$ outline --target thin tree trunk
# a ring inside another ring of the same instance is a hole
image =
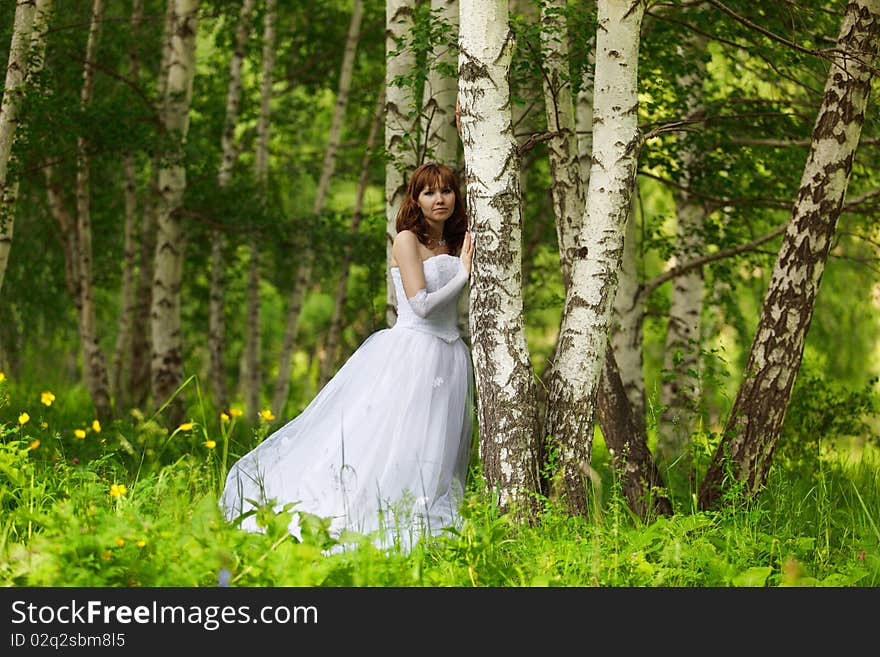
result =
[[[635,423],[639,428],[642,435],[646,435],[646,406],[643,365],[643,343],[644,299],[639,277],[637,249],[638,233],[634,198],[626,224],[621,264],[618,276],[618,286],[612,311],[613,317],[610,345],[613,350],[618,371]]]
[[[609,345],[606,351],[596,408],[596,416],[601,427],[604,439],[611,455],[615,474],[620,480],[622,491],[630,509],[644,521],[656,515],[672,515],[672,505],[665,489],[665,485],[647,446],[647,435],[633,414],[615,361],[613,348]]]
[[[189,113],[195,67],[195,41],[198,22],[199,0],[176,0],[172,34],[168,35],[171,45],[164,113],[167,144],[158,174],[158,182],[160,191],[151,319],[152,352],[151,357],[152,392],[154,406],[159,407],[167,402],[183,382],[183,350],[181,330],[180,300],[185,244],[185,238],[178,213],[182,205],[186,182],[184,146],[189,125]],[[183,420],[184,406],[181,392],[169,405],[169,422],[173,425]]]
[[[22,87],[27,73],[27,59],[31,41],[31,33],[36,6],[34,0],[18,0],[16,8],[2,100],[0,104],[0,290],[4,279],[9,257],[13,235],[14,223],[14,196],[6,188],[15,181],[7,180],[15,133],[19,119],[19,106],[23,91]]]
[[[541,4],[541,48],[544,66],[543,77],[544,101],[548,133],[555,135],[547,142],[551,179],[550,191],[552,196],[564,289],[569,287],[571,266],[577,250],[577,241],[583,219],[584,203],[582,184],[579,167],[574,107],[570,83],[567,21],[565,16],[566,0],[547,0]]]
[[[459,86],[468,207],[475,250],[470,301],[470,318],[478,405],[479,449],[488,488],[498,495],[499,508],[520,517],[531,517],[534,511],[534,492],[538,491],[537,424],[534,383],[524,328],[521,265],[522,229],[517,147],[512,128],[509,89],[507,81],[513,47],[512,34],[508,26],[508,0],[460,0],[461,17],[459,60]]]
[[[260,262],[259,241],[256,235],[252,235],[248,247],[250,253],[247,294],[247,322],[245,338],[245,373],[241,378],[244,386],[246,410],[251,421],[257,422],[261,404],[262,374],[260,365],[261,353],[260,285]],[[261,97],[255,165],[255,178],[259,187],[262,207],[266,207],[266,189],[268,178],[268,161],[270,118],[270,104],[272,89],[274,66],[276,9],[274,0],[266,0],[266,12],[264,17],[262,62],[261,67]]]
[[[394,83],[396,78],[410,74],[416,66],[415,52],[410,48],[400,48],[397,53],[399,46],[412,32],[415,0],[386,0],[386,32],[385,43],[386,65],[386,96],[384,141],[387,160],[385,170],[386,252],[386,322],[389,327],[395,324],[397,302],[391,274],[392,247],[396,232],[396,217],[406,192],[408,178],[416,166],[418,149],[408,136],[414,133],[413,121],[408,116],[415,103],[412,87]]]
[[[327,149],[324,157],[320,178],[311,213],[317,217],[323,212],[327,194],[335,167],[342,124],[349,97],[355,56],[359,38],[363,7],[362,0],[354,0],[353,7],[340,74],[336,102],[329,132]],[[295,286],[288,301],[288,307],[285,325],[285,334],[279,359],[279,367],[273,395],[272,408],[275,415],[280,417],[286,405],[290,382],[294,346],[302,303],[311,279],[312,255],[309,245],[305,245],[298,267]]]
[[[125,182],[124,196],[125,218],[123,241],[123,253],[122,284],[120,296],[120,310],[117,334],[112,362],[111,388],[117,413],[129,404],[129,395],[123,389],[123,383],[129,380],[133,324],[136,301],[135,278],[137,274],[136,247],[137,217],[137,198],[134,154],[127,152],[123,157],[123,167]],[[134,0],[130,25],[136,42],[143,18],[143,0]],[[132,45],[129,55],[130,68],[129,73],[132,80],[139,80],[140,64],[136,47]]]
[[[226,335],[224,301],[226,297],[225,264],[224,254],[226,243],[224,232],[216,229],[211,235],[211,270],[209,300],[209,376],[212,393],[218,408],[227,409],[229,404],[226,370],[225,342]],[[229,183],[239,153],[235,143],[235,129],[238,122],[242,88],[242,64],[251,26],[251,16],[255,0],[243,0],[239,13],[239,21],[236,29],[234,50],[230,61],[224,121],[221,137],[221,160],[217,180],[218,187],[223,190]]]
[[[663,376],[661,382],[661,413],[658,420],[657,457],[671,462],[683,451],[689,442],[699,410],[701,391],[700,327],[705,287],[702,267],[695,267],[676,279],[673,286],[664,353]],[[706,252],[702,228],[707,209],[687,191],[700,165],[701,148],[688,132],[683,137],[681,164],[682,178],[676,192],[676,207],[678,252],[686,262]],[[687,49],[680,49],[683,59],[692,62],[694,71],[679,78],[679,87],[688,89],[687,108],[689,118],[704,112],[702,85],[705,75],[705,37],[691,36]]]
[[[54,218],[59,228],[59,239],[64,255],[65,273],[65,284],[76,309],[79,314],[80,302],[80,296],[78,291],[79,279],[77,272],[76,243],[76,220],[68,210],[64,201],[60,183],[55,178],[54,166],[46,166],[43,170],[46,186],[46,197],[50,215]]]
[[[745,368],[743,381],[731,410],[722,439],[699,489],[699,506],[704,510],[718,505],[727,491],[741,484],[746,495],[753,496],[763,488],[780,434],[803,353],[803,349],[830,246],[835,233],[864,119],[874,66],[880,46],[880,0],[857,0],[848,2],[835,49],[828,51],[832,61],[812,136],[811,146],[792,213],[771,278]]]
[[[145,407],[152,387],[151,357],[152,351],[151,328],[151,316],[157,235],[160,192],[159,177],[166,120],[165,101],[168,85],[168,75],[172,54],[170,36],[174,28],[175,5],[173,1],[166,2],[163,27],[164,41],[157,83],[157,110],[159,126],[144,206],[140,244],[139,271],[132,350],[130,384],[131,403],[137,408]]]
[[[594,98],[594,142],[592,166],[584,219],[572,268],[571,284],[566,298],[557,354],[549,381],[547,433],[559,456],[559,476],[563,481],[565,501],[572,513],[583,514],[587,509],[587,490],[584,473],[591,463],[594,411],[610,328],[611,313],[623,249],[624,231],[634,185],[640,138],[637,121],[638,100],[637,91],[639,35],[644,6],[639,0],[599,0]]]
[[[454,75],[450,75],[448,69],[455,70],[457,66],[457,54],[454,48],[446,43],[441,43],[434,51],[432,64],[428,73],[423,96],[423,122],[422,133],[425,137],[425,147],[426,157],[420,160],[430,159],[445,165],[454,170],[458,170],[458,136],[455,123],[455,109],[457,94],[457,82]],[[447,22],[452,33],[457,35],[459,23],[459,0],[431,0],[431,8],[437,17]]]
[[[77,139],[76,203],[77,207],[77,271],[79,278],[78,290],[80,295],[79,330],[83,361],[82,365],[85,382],[99,418],[106,419],[111,415],[110,391],[106,362],[97,337],[92,266],[93,257],[90,206],[90,162],[87,139],[81,135]],[[94,80],[93,63],[97,61],[97,45],[104,9],[103,0],[94,0],[86,52],[80,101],[82,111],[91,104]]]
[[[347,289],[351,265],[353,261],[352,247],[350,243],[346,245],[336,290],[334,310],[327,336],[326,347],[320,366],[319,387],[324,387],[331,375],[331,370],[336,360],[342,324],[342,318],[347,296]],[[378,95],[376,110],[361,163],[361,168],[349,233],[352,238],[357,234],[362,220],[363,201],[369,181],[369,168],[372,152],[376,145],[378,130],[384,114],[385,100],[385,86],[383,82]]]

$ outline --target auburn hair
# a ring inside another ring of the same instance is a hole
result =
[[[416,234],[420,242],[427,246],[429,238],[429,229],[418,202],[421,191],[428,187],[438,190],[448,186],[454,191],[455,203],[452,213],[444,223],[443,236],[449,248],[450,255],[459,255],[468,226],[468,221],[457,177],[450,167],[434,162],[428,162],[418,167],[413,173],[409,182],[406,196],[397,215],[396,224],[396,231],[409,230]]]

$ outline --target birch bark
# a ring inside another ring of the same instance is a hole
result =
[[[111,412],[111,405],[108,375],[105,358],[100,348],[97,334],[92,267],[93,250],[92,245],[90,191],[90,160],[88,140],[81,133],[77,140],[77,167],[76,174],[77,244],[76,253],[79,301],[79,330],[82,355],[82,365],[85,382],[99,419],[107,419]],[[104,10],[103,0],[93,0],[91,18],[86,50],[79,109],[85,111],[91,103],[94,83],[94,65],[97,61],[98,42]]]
[[[446,42],[438,44],[433,53],[433,60],[427,76],[423,97],[423,122],[422,133],[425,137],[425,146],[426,158],[443,164],[454,170],[458,170],[458,136],[455,123],[455,109],[457,93],[457,82],[454,75],[450,75],[449,70],[457,69],[457,55],[453,47]],[[431,8],[435,15],[450,26],[450,30],[457,34],[459,25],[459,0],[431,0]]]
[[[729,470],[748,495],[753,496],[763,488],[778,441],[803,353],[804,345],[830,246],[836,230],[864,120],[873,72],[880,46],[880,0],[855,0],[847,3],[836,45],[829,53],[831,62],[822,100],[812,134],[811,145],[792,213],[772,274],[745,369],[744,378],[727,421],[724,434],[700,487],[698,500],[700,508],[707,509],[720,504],[724,494],[735,482],[726,475]]]
[[[668,461],[674,460],[688,444],[698,411],[701,392],[700,361],[700,326],[705,287],[702,267],[694,267],[674,280],[664,352],[664,374],[661,385],[661,413],[658,419],[658,433],[657,450],[658,457]],[[685,132],[682,137],[681,164],[682,178],[676,193],[676,235],[679,255],[671,264],[673,268],[678,260],[688,261],[706,252],[701,230],[706,214],[704,206],[688,191],[700,162],[700,147],[691,134]],[[704,112],[702,85],[705,74],[705,58],[706,38],[695,34],[680,51],[683,58],[693,64],[695,71],[679,77],[678,86],[690,90],[686,103],[687,117],[692,118]]]
[[[22,86],[27,72],[27,59],[35,10],[35,0],[18,0],[16,7],[8,61],[0,111],[0,290],[4,279],[13,237],[14,221],[14,195],[10,194],[7,187],[15,182],[8,180],[9,165],[15,134],[19,119],[19,105],[21,101],[23,90]]]
[[[412,114],[415,103],[412,87],[394,82],[398,77],[408,75],[416,66],[415,54],[411,48],[403,46],[413,27],[414,0],[386,0],[386,29],[385,42],[386,64],[386,84],[385,129],[384,140],[386,156],[385,177],[386,247],[386,322],[389,327],[395,324],[397,302],[391,274],[392,246],[396,231],[396,221],[397,213],[405,196],[408,178],[417,165],[418,149],[411,139],[415,126]]]
[[[640,142],[637,120],[638,100],[637,91],[639,36],[644,7],[640,0],[601,0],[598,4],[598,19],[594,97],[593,156],[584,219],[572,268],[571,283],[567,294],[554,368],[549,379],[547,427],[551,442],[557,450],[566,503],[573,513],[585,513],[587,500],[586,471],[590,464],[596,399],[610,328],[611,308],[615,295],[623,247],[625,225],[630,206]]]
[[[550,191],[552,196],[563,282],[565,289],[569,286],[572,262],[577,250],[577,243],[584,212],[584,198],[579,166],[575,114],[569,70],[569,50],[566,18],[565,14],[566,0],[545,0],[541,6],[541,51],[543,59],[543,80],[544,102],[548,133],[555,135],[547,142],[551,179]]]
[[[507,79],[513,46],[506,0],[460,0],[461,20],[459,48],[459,88],[468,208],[475,248],[470,300],[470,320],[478,404],[479,450],[488,487],[498,495],[499,508],[527,518],[533,511],[532,493],[538,490],[537,433],[534,384],[524,330],[521,264],[522,232],[517,146],[513,133]]]
[[[130,404],[122,384],[127,380],[130,369],[134,314],[136,301],[137,249],[136,239],[138,202],[134,153],[126,152],[123,158],[125,220],[123,234],[123,253],[122,282],[120,294],[120,311],[112,361],[111,376],[111,389],[117,412]],[[130,22],[133,39],[133,43],[129,52],[129,75],[132,81],[138,81],[140,76],[140,62],[136,46],[143,17],[143,0],[134,0]]]
[[[183,382],[183,350],[181,330],[180,295],[185,246],[185,238],[178,212],[182,205],[186,182],[184,147],[189,125],[189,113],[195,69],[195,44],[198,21],[199,0],[174,0],[173,28],[170,36],[170,59],[168,63],[167,86],[164,105],[165,151],[158,173],[159,201],[151,315],[151,368],[153,404],[158,407],[168,401]],[[177,395],[169,407],[169,422],[175,425],[183,419],[184,409],[181,396]]]
[[[165,127],[165,97],[167,93],[169,66],[172,54],[170,36],[174,26],[175,2],[166,2],[163,20],[163,30],[164,40],[157,78],[157,114],[159,119],[155,145],[153,149],[148,192],[145,197],[140,239],[139,268],[136,301],[129,390],[133,406],[140,408],[146,406],[152,385],[151,358],[151,323],[158,220],[160,191],[159,186],[159,171],[163,155]]]
[[[262,378],[261,363],[260,276],[260,252],[257,237],[253,235],[248,246],[250,254],[247,295],[247,324],[245,342],[245,372],[242,378],[245,390],[245,402],[248,415],[252,421],[257,421],[261,403]],[[260,113],[255,163],[255,178],[259,187],[262,203],[265,207],[267,198],[270,116],[270,103],[272,94],[275,54],[276,28],[276,0],[266,0],[263,31],[263,43],[261,73],[261,90]]]

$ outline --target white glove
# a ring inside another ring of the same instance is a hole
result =
[[[460,261],[458,273],[442,287],[430,293],[424,288],[418,290],[414,296],[408,299],[408,303],[415,314],[421,318],[425,318],[437,308],[445,304],[452,299],[457,299],[458,295],[468,280],[469,274],[464,265]]]

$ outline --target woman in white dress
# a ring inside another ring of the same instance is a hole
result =
[[[473,384],[470,354],[457,329],[457,302],[469,278],[474,249],[457,181],[449,167],[430,162],[415,169],[397,219],[391,273],[399,305],[395,326],[372,333],[298,416],[283,426],[231,466],[220,501],[226,517],[249,531],[260,531],[254,509],[270,503],[276,511],[293,502],[289,531],[301,540],[300,511],[331,519],[331,535],[347,530],[369,535],[376,545],[409,550],[420,537],[437,534],[458,521],[457,507],[463,496],[471,449]]]

